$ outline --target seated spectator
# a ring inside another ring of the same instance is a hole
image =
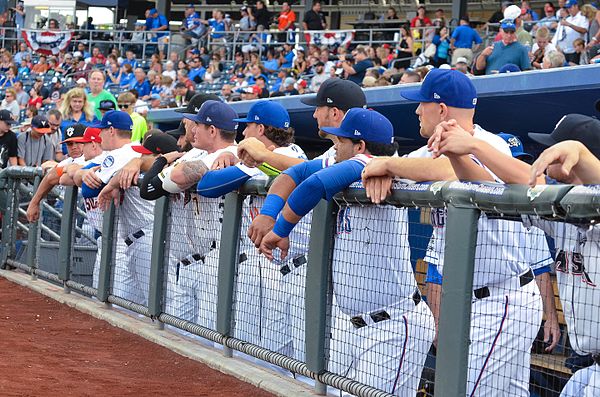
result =
[[[162,76],[158,74],[154,74],[152,77],[151,86],[151,95],[156,94],[162,97],[163,89],[162,80]]]
[[[532,67],[536,69],[541,69],[544,56],[547,52],[556,51],[555,46],[551,43],[549,37],[550,35],[548,27],[543,26],[538,29],[535,40],[530,57]]]
[[[248,82],[246,81],[246,77],[243,73],[239,73],[235,76],[234,83],[234,87],[236,88],[240,88],[244,87],[248,85]]]
[[[367,69],[373,67],[373,63],[368,57],[366,52],[364,48],[358,47],[354,51],[355,53],[354,58],[356,62],[353,66],[350,61],[346,60],[342,63],[342,67],[346,73],[347,79],[357,84],[361,84],[364,77]]]
[[[61,74],[64,76],[71,73],[71,72],[73,68],[73,55],[70,53],[66,53],[61,59],[61,61],[57,67],[56,72]]]
[[[16,91],[12,88],[8,88],[5,93],[5,97],[2,101],[0,105],[0,110],[6,110],[10,111],[12,115],[14,120],[18,121],[20,117],[20,108],[18,103],[16,99]]]
[[[149,108],[148,103],[140,98],[138,93],[136,89],[131,89],[129,92],[133,94],[135,98],[135,102],[132,110],[145,118],[149,110]]]
[[[282,85],[283,86],[283,90],[281,90],[285,96],[287,96],[298,95],[299,93],[297,89],[295,87],[296,82],[294,78],[290,77],[287,77],[284,81]]]
[[[126,52],[126,59],[124,60],[123,61],[121,66],[128,64],[130,65],[132,70],[133,70],[138,67],[139,67],[138,61],[136,60],[134,51],[130,49],[129,48]]]
[[[275,49],[273,48],[268,48],[266,56],[268,58],[264,61],[263,66],[266,72],[270,74],[276,72],[279,68],[279,57],[275,55]]]
[[[264,70],[262,66],[263,65],[253,65],[251,68],[251,74],[247,79],[248,85],[252,85],[255,84],[256,80],[259,76],[264,76],[265,74]]]
[[[192,80],[196,83],[200,83],[203,81],[205,73],[206,73],[206,69],[204,65],[199,57],[194,57],[189,62],[190,69],[189,71],[188,78]]]
[[[20,64],[23,57],[29,57],[31,56],[31,52],[24,41],[19,44],[19,51],[14,55],[13,60],[15,64]]]
[[[517,41],[516,34],[516,26],[511,20],[502,23],[501,27],[502,31],[502,40],[489,47],[485,48],[477,58],[475,65],[476,71],[485,71],[485,75],[495,73],[504,65],[510,63],[516,64],[522,70],[526,70],[531,69],[531,66],[527,49]]]
[[[80,88],[87,92],[87,81],[85,78],[81,77],[82,78],[77,79],[76,84],[77,88]]]
[[[40,89],[33,86],[30,90],[29,94],[30,98],[27,105],[32,106],[38,109],[42,108],[43,99],[41,95],[40,94]]]
[[[13,87],[16,93],[16,99],[21,109],[25,109],[29,100],[29,95],[23,89],[23,85],[22,81],[16,81]]]
[[[468,75],[472,74],[470,72],[470,64],[466,58],[464,57],[459,57],[456,61],[455,70],[457,70],[464,74]]]
[[[37,74],[44,74],[48,71],[49,67],[46,56],[42,55],[39,58],[38,62],[32,67],[31,72]]]
[[[97,47],[93,47],[92,50],[92,54],[90,62],[93,65],[104,65],[106,61],[106,58],[100,51]]]
[[[401,76],[398,84],[402,84],[417,83],[421,81],[421,77],[420,74],[415,71],[409,70],[407,70],[403,72]]]
[[[251,100],[258,99],[263,91],[257,86],[255,85],[253,86],[244,87],[240,89],[241,99],[244,100]]]
[[[577,64],[578,63],[569,62],[570,67],[571,66],[582,65],[586,65],[590,63],[588,58],[588,54],[586,49],[586,45],[583,39],[579,38],[574,41],[574,47],[576,52],[579,56],[579,63]]]
[[[196,43],[205,36],[207,32],[206,21],[203,21],[195,10],[194,4],[189,4],[186,8],[184,12],[184,20],[180,29],[186,39],[193,44]]]
[[[165,75],[161,76],[161,88],[162,86],[161,96],[165,99],[172,99],[173,96],[174,80],[169,77],[170,76],[163,76]]]
[[[61,100],[62,95],[67,94],[65,93],[69,90],[65,87],[64,87],[62,79],[56,76],[52,78],[51,83],[50,95],[45,99],[43,101],[44,104],[52,104],[59,105]]]
[[[280,61],[280,67],[282,68],[291,69],[293,65],[294,54],[292,50],[292,45],[288,43],[284,43],[283,46],[283,50],[280,54],[279,63]]]
[[[531,8],[528,0],[522,0],[521,3],[521,8],[523,17],[527,16],[528,17],[524,20],[533,21],[537,21],[540,19],[538,13],[531,9]]]
[[[257,77],[256,82],[256,86],[258,86],[261,90],[261,94],[260,92],[259,98],[268,98],[270,95],[267,84],[267,79],[262,75]]]
[[[550,51],[545,54],[542,64],[542,69],[556,68],[563,67],[566,61],[564,54],[559,51]]]
[[[124,63],[121,68],[120,87],[125,88],[126,88],[130,87],[135,80],[135,76],[131,65],[132,64]]]
[[[26,58],[23,58],[20,63],[20,65],[18,69],[18,76],[24,77],[22,76],[28,76],[31,72],[28,61]]]
[[[103,100],[99,102],[98,110],[99,110],[102,117],[103,117],[105,113],[111,110],[116,110],[116,106],[114,102],[110,100]]]
[[[189,90],[194,91],[195,89],[195,83],[188,77],[188,73],[187,69],[179,69],[177,73],[177,81],[180,83],[184,84],[185,87]]]
[[[239,51],[235,53],[234,62],[231,68],[233,74],[243,73],[246,67],[246,63],[244,59],[244,54]]]
[[[315,66],[315,71],[314,75],[311,79],[310,86],[310,91],[317,92],[322,83],[328,79],[329,75],[325,73],[324,62],[318,61]]]
[[[11,65],[5,75],[1,76],[0,77],[0,88],[5,88],[12,87],[18,79],[18,70],[16,66],[12,65]]]
[[[243,54],[248,54],[252,52],[259,52],[265,50],[267,41],[268,34],[264,30],[263,26],[258,26],[256,33],[251,34],[249,40],[249,44],[243,45],[241,49]]]
[[[167,76],[174,80],[177,78],[177,73],[175,69],[175,65],[173,61],[170,60],[166,62],[165,70],[162,73],[163,76]]]
[[[157,109],[161,107],[161,103],[162,99],[159,94],[151,94],[148,100],[148,105],[149,109]]]
[[[303,94],[307,93],[307,88],[308,84],[306,80],[302,79],[300,79],[295,83],[294,87],[298,92],[299,95],[303,95]]]
[[[134,73],[135,79],[130,86],[132,90],[135,89],[138,93],[139,97],[143,100],[149,96],[151,88],[148,80],[147,80],[145,71],[141,68],[136,68]]]
[[[121,80],[123,76],[123,69],[119,67],[119,66],[116,62],[112,62],[114,63],[111,63],[106,71],[107,80],[106,81],[106,85],[107,87],[114,84],[115,85],[121,85]]]
[[[31,126],[25,133],[21,134],[17,137],[18,149],[18,165],[25,166],[30,166],[37,167],[46,161],[51,161],[55,160],[56,145],[46,134],[52,133],[47,117],[40,115],[33,117],[31,122]]]
[[[399,18],[397,14],[397,12],[394,7],[389,7],[386,11],[386,13],[380,17],[380,20],[398,20]]]
[[[299,76],[305,73],[308,66],[305,56],[306,56],[304,50],[299,48],[296,52],[296,56],[293,62],[293,66],[292,68],[296,73]]]
[[[234,95],[233,90],[233,86],[229,84],[224,84],[221,89],[220,97],[223,101],[227,102],[231,102],[233,99]]]
[[[77,46],[77,52],[78,50],[80,54],[78,55],[80,56],[84,59],[86,59],[91,58],[91,54],[87,51],[87,47],[86,46],[83,42],[79,42]]]
[[[193,90],[188,90],[188,88],[185,84],[181,82],[177,82],[174,87],[173,90],[173,94],[177,107],[181,107],[186,105],[188,102],[189,91],[193,93]]]

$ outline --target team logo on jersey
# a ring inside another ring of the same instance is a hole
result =
[[[110,155],[106,157],[103,162],[102,165],[103,168],[109,168],[114,165],[115,159],[114,161],[114,157],[111,155]]]
[[[527,196],[530,201],[532,201],[539,197],[542,193],[547,187],[549,185],[538,185],[536,186],[528,189],[527,192]]]
[[[74,128],[72,127],[70,127],[66,129],[66,132],[65,132],[68,137],[71,137],[74,133]]]
[[[352,232],[350,216],[350,212],[351,210],[350,206],[345,206],[340,208],[338,212],[337,219],[337,234],[348,233]]]

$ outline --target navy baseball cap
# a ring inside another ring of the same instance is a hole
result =
[[[501,24],[501,28],[505,31],[507,30],[511,30],[515,31],[516,30],[516,26],[514,22],[514,20],[508,19],[507,20],[503,20]]]
[[[205,101],[210,100],[219,100],[219,97],[214,94],[208,94],[200,93],[194,95],[189,101],[186,107],[176,109],[173,111],[180,113],[197,114],[201,106]]]
[[[87,127],[83,124],[77,123],[65,128],[64,133],[65,139],[58,143],[62,144],[67,142],[76,141],[80,139],[84,136],[85,131]]]
[[[361,87],[352,81],[335,78],[330,78],[321,84],[316,95],[301,98],[301,102],[307,105],[319,107],[323,106],[336,107],[344,111],[353,108],[366,106],[366,97]]]
[[[290,118],[286,109],[279,103],[266,100],[264,101],[259,101],[252,106],[248,112],[246,118],[241,118],[235,119],[232,121],[247,123],[254,123],[268,125],[277,128],[285,129],[290,127]]]
[[[101,121],[90,125],[90,127],[102,129],[113,127],[117,129],[124,130],[133,131],[133,122],[130,115],[122,111],[112,110],[105,113]]]
[[[506,141],[511,151],[512,156],[516,158],[521,157],[526,157],[530,159],[534,159],[532,155],[524,151],[524,147],[522,142],[517,136],[510,134],[504,133],[500,133],[497,135]]]
[[[214,127],[228,131],[236,131],[237,123],[233,120],[237,118],[237,114],[230,105],[219,101],[211,100],[206,100],[201,106],[197,114],[196,115],[184,114],[184,118],[191,120],[198,123],[216,126]]]
[[[420,102],[430,102],[443,103],[451,107],[469,109],[474,109],[477,103],[477,96],[475,88],[470,79],[464,74],[456,70],[444,69],[432,69],[426,76],[419,89],[407,90],[400,91],[401,96],[409,100]]]
[[[501,67],[498,72],[499,74],[504,73],[511,73],[520,72],[521,70],[518,65],[510,63],[508,63]]]
[[[550,134],[544,133],[529,133],[528,136],[535,141],[546,146],[551,146],[562,141],[571,140],[579,141],[598,158],[600,159],[600,120],[585,115],[577,114],[568,114],[562,118],[556,125],[554,130]]]
[[[101,100],[98,107],[99,110],[106,110],[106,111],[110,110],[114,110],[117,108],[112,100]]]
[[[360,108],[352,108],[346,114],[339,128],[331,127],[322,127],[323,131],[332,135],[352,139],[358,139],[370,142],[389,144],[393,143],[393,136],[394,130],[390,121],[384,116],[375,110]]]
[[[34,117],[33,117],[31,121],[31,126],[36,132],[41,133],[43,134],[52,132],[50,125],[47,118],[43,115],[38,115]]]
[[[139,145],[133,145],[131,148],[135,151],[142,154],[163,154],[168,153],[179,150],[177,143],[177,139],[170,135],[166,133],[160,132],[152,133],[146,135],[144,139],[143,144]]]

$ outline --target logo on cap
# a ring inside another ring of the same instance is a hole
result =
[[[358,130],[354,130],[354,135],[356,136],[360,136],[361,134]]]
[[[254,118],[257,122],[258,121],[260,120],[260,117],[257,115],[255,115]]]
[[[285,128],[289,128],[290,123],[288,122],[284,122],[284,126]]]
[[[195,107],[194,108],[194,112],[198,112],[200,109],[201,108]]]
[[[474,107],[477,103],[477,98],[473,98],[472,104],[473,104]]]
[[[433,98],[436,99],[441,99],[440,95],[436,94],[438,93],[433,93]]]
[[[332,99],[328,98],[326,98],[326,102],[332,104],[334,101]]]
[[[66,135],[70,137],[74,134],[74,128],[72,127],[68,127],[66,131]]]
[[[211,118],[207,116],[206,119],[207,122],[212,122],[212,119]]]
[[[509,138],[507,142],[510,148],[511,147],[519,147],[520,145],[520,143],[517,138],[513,137],[514,138]]]

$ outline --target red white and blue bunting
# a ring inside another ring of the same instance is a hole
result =
[[[57,55],[62,51],[66,50],[73,36],[73,31],[50,31],[46,30],[42,31],[36,30],[22,30],[22,35],[29,48],[38,53],[46,55]]]
[[[348,30],[349,31],[321,32],[308,32],[304,35],[308,44],[315,44],[319,46],[323,46],[324,45],[335,48],[342,47],[348,47],[352,41],[354,37],[354,31]]]

